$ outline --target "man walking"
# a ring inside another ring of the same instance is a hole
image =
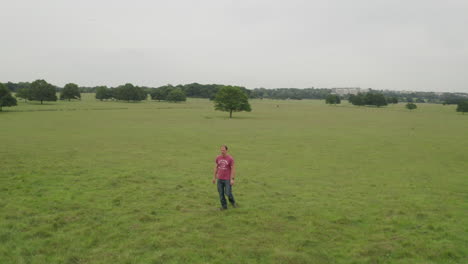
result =
[[[229,155],[227,154],[228,148],[225,144],[221,148],[221,155],[217,156],[215,161],[216,165],[214,169],[214,173],[213,184],[216,183],[217,178],[217,187],[219,194],[220,198],[221,206],[220,210],[227,210],[227,202],[225,197],[225,193],[228,197],[229,201],[234,208],[237,207],[232,192],[232,186],[234,185],[235,173],[234,159]]]

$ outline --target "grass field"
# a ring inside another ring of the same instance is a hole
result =
[[[86,93],[82,101],[48,103],[44,105],[20,102],[17,107],[5,108],[0,114],[0,263],[409,263],[468,263],[468,115],[456,114],[454,106],[418,104],[418,109],[410,112],[401,104],[380,108],[358,107],[348,104],[329,106],[318,100],[289,101],[253,100],[251,113],[234,113],[234,119],[228,119],[228,113],[214,111],[212,103],[202,99],[190,99],[185,103],[144,102],[140,103],[99,102]],[[214,160],[221,144],[227,144],[237,164],[237,181],[233,190],[240,207],[220,212],[216,186],[211,183]]]

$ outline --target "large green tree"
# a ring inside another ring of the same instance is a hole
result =
[[[17,100],[11,95],[11,91],[2,83],[0,83],[0,111],[2,111],[2,107],[8,107],[17,105]]]
[[[68,99],[69,102],[72,99],[81,99],[81,96],[78,85],[73,83],[69,83],[65,85],[60,94],[60,98],[61,100]]]
[[[186,96],[184,92],[179,88],[175,88],[169,93],[166,99],[168,101],[175,102],[179,102],[186,101]]]
[[[31,83],[30,93],[30,97],[27,99],[31,100],[40,101],[42,105],[44,101],[57,101],[56,91],[55,87],[51,84],[47,83],[45,80],[37,80]]]
[[[215,106],[215,110],[225,111],[230,113],[230,118],[232,118],[232,112],[237,112],[244,111],[251,112],[251,107],[248,101],[248,97],[246,93],[242,91],[239,87],[229,86],[223,86],[217,93],[214,100]]]
[[[462,112],[463,115],[466,112],[468,112],[468,100],[460,102],[457,105],[457,107],[456,111],[458,112]]]

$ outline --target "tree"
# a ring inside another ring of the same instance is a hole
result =
[[[395,97],[389,97],[386,99],[388,104],[397,104],[398,102],[398,98],[394,96]]]
[[[167,101],[176,102],[186,101],[186,96],[184,92],[179,88],[175,88],[177,89],[173,89],[168,95],[166,99]]]
[[[112,97],[112,93],[111,89],[110,89],[106,86],[98,86],[97,88],[96,86],[96,91],[95,98],[101,100],[101,101],[105,99],[111,99]]]
[[[30,98],[30,88],[20,88],[15,95],[17,98],[21,98],[25,100],[25,103],[27,99]]]
[[[215,106],[215,110],[225,111],[226,112],[230,112],[230,118],[232,118],[232,111],[237,112],[244,111],[251,112],[251,107],[248,101],[248,97],[246,93],[242,91],[239,87],[227,86],[223,86],[217,93],[214,100]]]
[[[156,89],[158,89],[159,90],[161,94],[160,93],[160,98],[163,98],[160,100],[167,100],[167,97],[171,91],[172,91],[176,88],[173,85],[169,84],[168,85],[162,86]]]
[[[363,93],[359,93],[356,95],[350,95],[349,100],[353,105],[360,105],[358,106],[365,105],[373,105],[378,107],[382,106],[386,106],[388,104],[387,101],[388,101],[382,93],[372,92],[367,92],[369,93],[361,94]]]
[[[143,88],[134,85],[130,83],[126,83],[128,84],[122,85],[114,89],[114,93],[113,95],[117,100],[134,101],[139,101],[146,100],[147,96],[147,95]]]
[[[458,103],[457,106],[457,107],[456,111],[458,112],[462,112],[463,115],[466,112],[468,112],[468,99],[467,101],[463,101]]]
[[[461,96],[456,94],[448,93],[444,93],[441,97],[441,99],[444,105],[458,104],[466,100],[466,97]]]
[[[413,103],[407,103],[406,106],[407,109],[412,110],[413,110],[417,108],[417,105]]]
[[[165,99],[164,94],[162,90],[163,89],[155,88],[157,89],[152,89],[151,93],[150,91],[151,98],[152,100],[156,100],[160,101]]]
[[[331,94],[327,96],[325,100],[326,104],[340,104],[341,102],[340,96]]]
[[[73,83],[69,83],[65,85],[60,94],[60,98],[61,100],[68,99],[69,101],[72,99],[81,99],[81,96],[78,85],[77,85]]]
[[[0,83],[0,111],[2,111],[2,107],[6,107],[15,106],[17,105],[17,100],[11,95],[11,91],[2,83]]]
[[[9,80],[8,82],[3,84],[12,92],[16,92],[19,87],[18,88],[18,84],[10,82]]]
[[[387,100],[386,100],[384,95],[380,93],[379,93],[370,92],[365,95],[364,100],[365,105],[374,105],[378,107],[387,105]]]
[[[364,98],[364,94],[359,93],[356,95],[351,94],[349,98],[349,102],[350,102],[354,105],[362,106],[365,105]]]
[[[44,80],[37,80],[32,83],[31,82],[30,97],[27,99],[31,100],[40,101],[42,105],[44,101],[57,101],[56,91],[54,86],[48,83]]]

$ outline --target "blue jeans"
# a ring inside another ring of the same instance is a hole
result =
[[[217,182],[217,188],[219,193],[221,205],[224,209],[227,209],[227,202],[225,197],[225,193],[228,197],[229,201],[232,205],[235,205],[235,201],[232,192],[232,187],[229,180],[218,179]]]

